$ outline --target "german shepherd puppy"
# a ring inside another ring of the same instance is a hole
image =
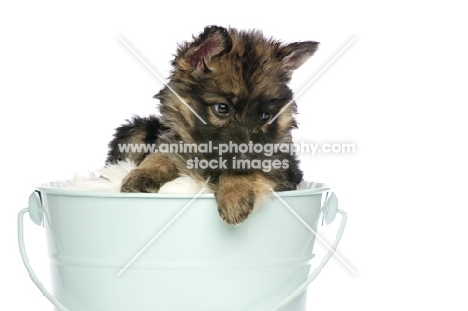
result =
[[[298,127],[294,117],[297,105],[293,100],[293,93],[288,86],[293,72],[314,54],[318,47],[318,42],[308,41],[287,44],[264,37],[260,31],[242,31],[215,26],[210,26],[191,41],[180,44],[172,64],[173,68],[168,82],[155,97],[160,101],[160,117],[135,117],[117,129],[113,140],[109,143],[108,164],[128,159],[139,165],[123,179],[121,192],[157,192],[162,185],[180,175],[186,175],[201,183],[209,179],[208,186],[215,194],[220,216],[227,224],[236,225],[244,221],[263,198],[270,194],[270,189],[277,191],[294,190],[301,181],[303,174],[298,165],[298,158],[291,152],[285,152],[284,146],[292,146],[291,129]],[[157,150],[147,151],[123,150],[122,145],[154,145]]]

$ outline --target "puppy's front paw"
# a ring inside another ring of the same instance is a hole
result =
[[[163,184],[160,179],[160,175],[156,172],[152,170],[142,169],[134,169],[123,179],[121,187],[121,192],[139,192],[152,193],[157,192],[162,185]]]
[[[227,224],[232,225],[237,225],[243,222],[250,214],[254,208],[255,198],[254,192],[247,188],[239,188],[234,191],[218,191],[216,194],[216,198],[218,206],[218,211],[220,216]]]

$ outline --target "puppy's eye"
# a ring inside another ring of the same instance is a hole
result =
[[[220,103],[222,104],[216,104],[212,106],[213,111],[217,114],[221,116],[225,116],[229,115],[229,105],[224,103]]]
[[[261,120],[265,120],[269,118],[270,114],[265,112],[263,113],[261,118],[263,119]]]

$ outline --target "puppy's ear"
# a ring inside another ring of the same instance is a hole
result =
[[[304,42],[296,42],[285,46],[280,50],[278,54],[282,61],[284,68],[291,73],[298,68],[308,60],[317,50],[320,42],[310,41],[306,41]]]
[[[215,26],[207,26],[204,30],[198,37],[194,38],[193,42],[183,44],[185,45],[179,47],[178,54],[176,58],[176,64],[182,69],[187,71],[204,70],[208,69],[206,67],[214,56],[215,57],[229,51],[232,46],[232,41],[226,28]]]

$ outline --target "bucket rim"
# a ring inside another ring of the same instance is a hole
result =
[[[156,198],[165,199],[169,198],[176,199],[191,199],[196,193],[184,193],[180,194],[170,193],[130,193],[94,191],[61,188],[45,185],[41,186],[36,186],[34,190],[47,194],[52,194],[65,196],[82,197],[95,197],[118,198],[151,198],[158,199]],[[323,193],[328,191],[331,189],[323,183],[310,183],[306,189],[286,191],[280,191],[276,193],[282,197],[287,197],[304,196]],[[214,199],[214,193],[202,193],[196,198]]]

